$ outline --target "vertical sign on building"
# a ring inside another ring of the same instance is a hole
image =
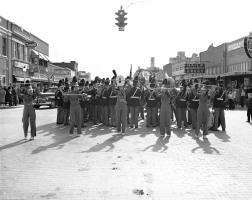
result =
[[[249,37],[245,37],[244,40],[244,48],[246,53],[249,58],[252,58],[252,36],[247,36]]]

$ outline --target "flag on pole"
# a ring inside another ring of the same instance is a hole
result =
[[[132,65],[131,63],[130,74],[129,76],[131,80],[132,78]]]

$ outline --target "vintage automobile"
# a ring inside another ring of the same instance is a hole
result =
[[[55,92],[57,91],[57,87],[50,87],[45,91],[47,92],[41,92],[39,96],[35,98],[34,103],[34,107],[37,109],[41,108],[39,107],[42,106],[49,106],[50,108],[54,108],[56,107],[55,98]]]

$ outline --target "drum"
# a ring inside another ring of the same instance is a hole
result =
[[[214,125],[214,112],[212,111],[211,110],[209,114],[208,125],[208,130],[211,129]]]

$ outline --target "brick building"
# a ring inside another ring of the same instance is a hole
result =
[[[58,63],[60,62],[54,62],[53,64],[57,66],[63,67],[64,68],[68,68],[72,70],[73,72],[74,70],[74,76],[78,77],[78,63],[75,61],[71,61],[68,63],[62,62]]]

